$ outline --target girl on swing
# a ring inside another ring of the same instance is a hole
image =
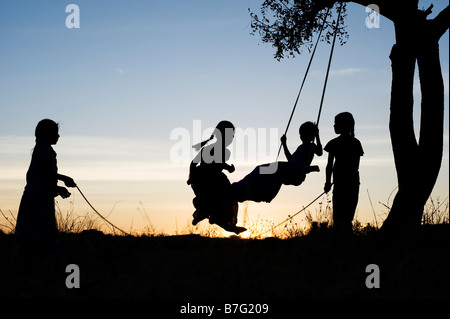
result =
[[[222,170],[226,170],[230,173],[235,171],[234,165],[230,165],[226,163],[232,154],[227,147],[231,144],[234,138],[235,128],[231,122],[227,121],[221,121],[216,127],[213,133],[209,139],[193,146],[195,149],[200,151],[190,164],[189,177],[187,182],[192,188],[196,196],[193,201],[194,206],[196,210],[193,215],[193,226],[202,220],[208,218],[211,224],[215,223],[228,231],[239,233],[246,230],[245,228],[236,226],[237,220],[238,204],[233,195],[233,191],[229,180]],[[217,139],[213,144],[206,145],[215,138]]]
[[[280,190],[282,184],[299,186],[304,180],[307,174],[313,171],[319,171],[319,166],[310,166],[314,156],[315,155],[321,156],[323,152],[319,136],[319,132],[317,126],[311,122],[305,122],[300,127],[299,132],[302,143],[292,155],[286,145],[286,135],[281,136],[281,141],[285,155],[288,161],[286,162],[281,161],[273,163],[261,165],[257,167],[249,174],[240,181],[232,185],[236,196],[239,202],[250,200],[257,202],[266,202],[270,203]],[[317,144],[313,143],[315,139]]]

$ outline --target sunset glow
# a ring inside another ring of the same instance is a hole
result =
[[[55,147],[59,171],[73,178],[95,207],[122,228],[139,232],[151,226],[158,232],[170,234],[188,232],[192,219],[194,194],[187,182],[190,161],[197,153],[189,146],[202,140],[221,119],[231,120],[237,128],[230,161],[236,168],[236,172],[227,175],[231,182],[239,181],[257,165],[276,160],[277,150],[309,58],[307,50],[294,59],[274,60],[272,48],[250,34],[248,9],[260,5],[251,0],[222,2],[190,1],[112,2],[107,2],[78,1],[81,17],[80,29],[65,27],[65,5],[52,2],[30,6],[18,1],[0,4],[0,22],[3,42],[0,56],[2,92],[0,98],[3,123],[0,127],[0,209],[16,216],[34,143],[34,129],[39,119],[50,118],[60,123],[61,138]],[[352,112],[356,122],[356,135],[365,150],[360,167],[361,180],[357,219],[364,223],[381,224],[386,215],[390,197],[397,184],[388,127],[391,77],[389,55],[394,39],[393,24],[382,17],[380,29],[368,29],[364,23],[367,14],[361,6],[349,4],[347,23],[350,39],[346,45],[336,47],[320,127],[320,137],[324,144],[336,136],[333,130],[334,115],[342,111]],[[324,190],[326,154],[313,160],[321,171],[309,174],[301,187],[284,186],[271,204],[247,202],[248,222],[278,223],[298,211]],[[289,147],[294,150],[299,144],[298,128],[302,122],[315,120],[330,46],[321,42],[318,54],[287,137]],[[444,154],[440,174],[431,197],[445,199],[449,193],[448,103],[449,99],[448,32],[441,40],[441,60],[445,86]],[[79,216],[91,211],[75,188],[69,200],[57,199],[63,212],[73,209]],[[188,134],[184,155],[178,157],[181,138],[178,131]],[[309,210],[313,216],[327,200],[325,196]],[[294,219],[300,225],[306,225],[305,215],[301,214]],[[240,204],[239,223],[243,222],[244,204]],[[420,104],[420,91],[416,88],[415,104]],[[420,114],[415,114],[417,132]],[[435,5],[435,12],[442,10],[440,3]],[[239,236],[246,239],[251,234],[245,233]],[[200,227],[208,228],[206,219]]]

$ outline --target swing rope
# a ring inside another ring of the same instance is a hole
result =
[[[338,17],[337,17],[335,29],[333,37],[329,59],[325,78],[322,95],[317,119],[316,124],[316,126],[318,126],[320,119],[325,94],[329,75],[330,68],[334,51],[335,43],[338,30],[339,21],[341,16],[341,13],[342,5],[341,5],[338,12]]]
[[[335,43],[338,30],[339,21],[341,16],[342,4],[339,8],[338,15],[334,32],[328,64],[322,93],[316,124],[317,127],[320,120],[326,88],[328,80],[331,63],[334,52]],[[301,92],[314,55],[317,45],[319,39],[322,32],[325,21],[324,20],[313,52],[310,60],[298,95],[289,119],[288,124],[285,131],[285,135],[287,133],[290,123],[297,105],[298,100]],[[307,205],[299,211],[293,215],[289,217],[275,226],[270,230],[262,234],[263,235],[271,231],[290,220],[305,210],[323,196],[326,192],[324,191],[319,195],[312,201]],[[281,144],[278,153],[277,160],[280,153],[282,145]],[[324,17],[327,17],[329,9],[328,8],[327,15]]]
[[[324,191],[312,201],[304,207],[299,211],[293,215],[288,217],[288,218],[278,224],[262,234],[261,235],[261,236],[266,234],[271,231],[273,232],[274,229],[280,226],[288,221],[292,219],[299,214],[304,211],[314,203],[326,193],[325,191]]]
[[[299,99],[300,96],[309,71],[311,65],[314,58],[315,54],[320,38],[321,35],[330,9],[328,7],[328,9],[322,24],[311,56],[306,70],[297,96],[287,124],[284,134],[287,134],[287,132],[289,128],[298,103]],[[278,160],[282,147],[281,143],[280,145],[276,160]]]
[[[338,17],[336,21],[336,24],[331,47],[330,55],[327,68],[323,89],[316,124],[317,127],[319,124],[320,118],[322,110],[325,93],[328,80],[331,63],[334,52],[335,43],[337,34],[339,21],[340,19],[342,6],[339,6]],[[328,8],[325,18],[323,22],[317,39],[309,62],[304,76],[293,108],[290,115],[284,134],[286,134],[289,128],[295,111],[298,103],[299,98],[301,93],[313,59],[316,51],[317,46],[325,24],[330,8]],[[282,145],[280,145],[277,155],[277,161],[281,151]]]
[[[78,186],[76,186],[76,187],[81,195],[87,203],[93,210],[97,215],[107,223],[113,227],[113,230],[116,229],[126,235],[131,236],[131,235],[120,228],[116,226],[109,221],[96,210],[93,206],[88,200]]]

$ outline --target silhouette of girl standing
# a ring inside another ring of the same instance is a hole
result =
[[[35,131],[36,143],[29,168],[26,175],[26,184],[20,204],[15,232],[15,236],[17,253],[26,255],[31,254],[50,254],[56,251],[58,244],[58,233],[55,215],[55,205],[54,198],[59,195],[63,198],[68,198],[70,194],[66,188],[57,185],[58,180],[63,181],[67,187],[77,187],[72,178],[58,174],[56,154],[51,146],[57,144],[59,137],[58,130],[59,132],[58,124],[53,121],[48,119],[44,119],[38,123]]]
[[[354,128],[355,122],[351,113],[344,112],[336,115],[334,127],[335,133],[340,135],[338,137],[328,142],[324,149],[329,153],[326,169],[326,181],[324,191],[328,193],[332,187],[331,178],[333,176],[333,224],[337,234],[341,236],[351,235],[352,231],[352,221],[354,216],[358,201],[360,180],[359,175],[359,168],[360,158],[364,153],[360,141],[355,138]]]

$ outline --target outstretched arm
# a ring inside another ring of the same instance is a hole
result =
[[[292,158],[292,155],[289,150],[286,143],[287,140],[286,135],[283,135],[280,140],[282,144],[285,155],[288,161]]]
[[[332,186],[331,180],[333,169],[334,158],[334,154],[330,152],[328,158],[328,160],[326,168],[326,180],[324,188],[324,190],[327,194],[331,189],[331,184]]]
[[[57,174],[57,179],[63,181],[67,187],[75,187],[77,186],[73,179],[71,177],[60,174]]]
[[[323,152],[323,150],[319,135],[319,130],[317,126],[316,135],[316,140],[317,146],[315,150],[315,154],[319,156],[322,156]]]
[[[60,196],[64,199],[70,197],[71,195],[71,194],[66,188],[61,186],[57,186],[56,191],[55,197],[59,195]]]

